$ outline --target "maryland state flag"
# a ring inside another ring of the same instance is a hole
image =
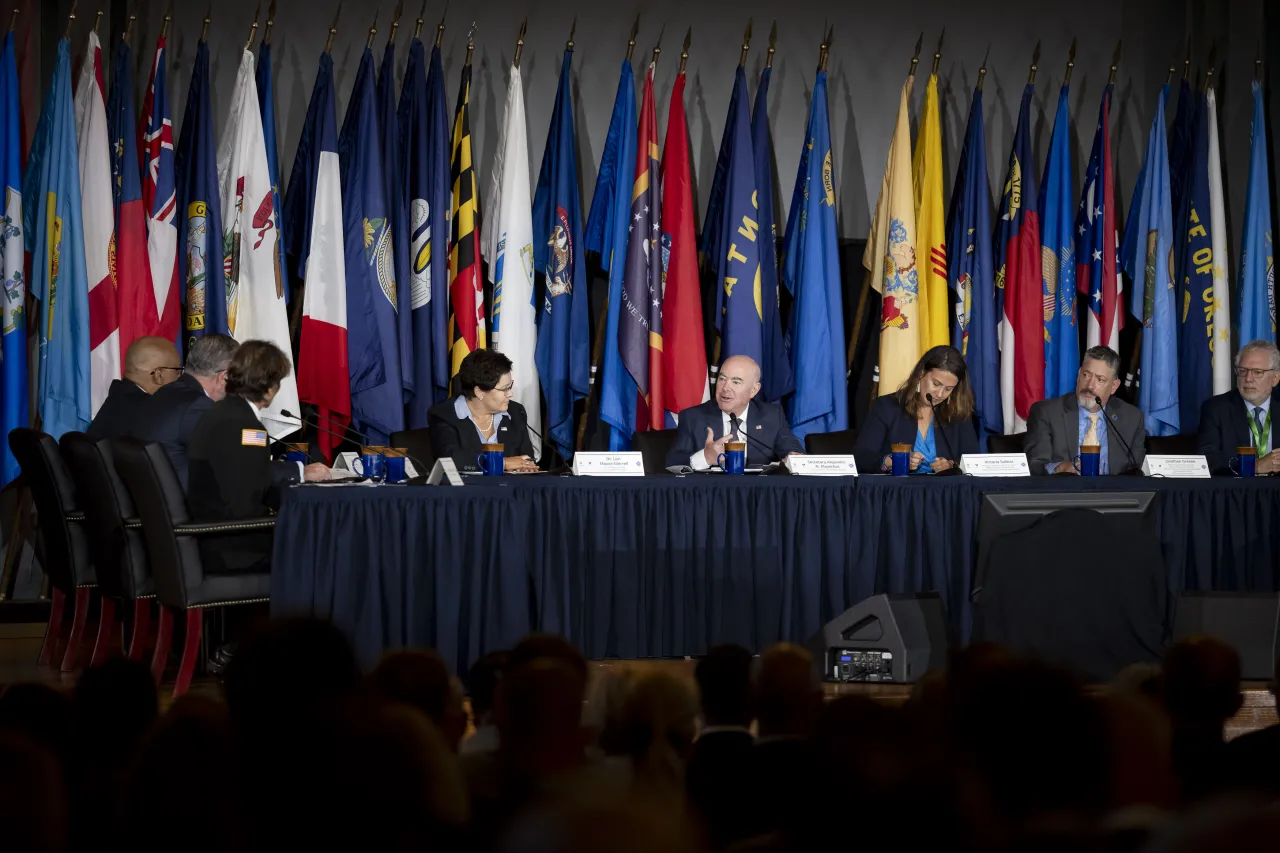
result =
[[[883,394],[893,393],[907,380],[920,354],[920,326],[924,321],[919,300],[919,278],[917,269],[915,208],[912,196],[910,141],[908,118],[908,106],[915,75],[909,75],[902,89],[898,113],[870,233],[863,256],[863,266],[869,271],[871,287],[882,294],[882,319],[878,373],[879,388]],[[801,371],[796,367],[798,386]]]
[[[941,154],[941,135],[936,74],[931,74],[926,87],[925,103],[913,160],[913,179],[917,227],[916,242],[920,263],[919,312],[921,319],[919,348],[922,354],[933,346],[949,344],[950,340],[948,308],[949,304],[943,193],[943,168]]]
[[[472,67],[469,56],[462,72],[452,143],[451,176],[453,189],[449,265],[449,285],[451,308],[449,323],[449,346],[452,357],[450,377],[455,376],[464,357],[475,349],[487,347],[482,281],[477,243],[479,223],[479,214],[468,110]]]

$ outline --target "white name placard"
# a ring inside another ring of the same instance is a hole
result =
[[[990,477],[1021,477],[1030,476],[1029,464],[1025,453],[989,453],[985,454],[963,454],[960,461],[960,469],[965,475]]]
[[[439,485],[443,482],[451,486],[463,486],[463,481],[452,458],[444,457],[436,461],[427,479],[428,485]]]
[[[353,462],[360,455],[353,451],[340,452],[337,456],[333,467],[337,470],[354,472]]]
[[[579,451],[573,455],[572,473],[579,476],[644,476],[644,467],[642,454],[638,451],[624,452],[589,452]]]
[[[1211,474],[1206,457],[1202,455],[1147,455],[1142,468],[1143,475],[1170,478],[1209,478]]]
[[[855,458],[851,455],[814,455],[802,454],[789,457],[787,463],[791,473],[795,475],[816,476],[858,476]]]

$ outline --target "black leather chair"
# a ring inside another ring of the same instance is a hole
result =
[[[430,443],[429,432],[428,428],[418,428],[391,433],[389,446],[393,449],[402,448],[407,450],[408,456],[419,476],[425,476],[429,474],[436,460]]]
[[[141,526],[130,495],[115,468],[114,457],[109,442],[95,442],[82,432],[69,432],[62,437],[60,444],[64,460],[74,482],[86,519],[86,527],[94,555],[99,589],[102,599],[98,636],[90,662],[94,667],[104,661],[109,651],[110,639],[115,627],[115,602],[120,602],[133,610],[132,631],[125,655],[131,660],[141,660],[147,644],[150,627],[150,600],[156,597]]]
[[[187,691],[199,654],[204,609],[235,604],[259,603],[269,601],[269,572],[223,574],[205,573],[197,543],[201,537],[237,534],[274,529],[275,517],[222,522],[202,523],[192,521],[183,491],[166,453],[158,443],[144,444],[128,437],[111,440],[116,466],[136,506],[142,525],[160,611],[158,631],[151,672],[159,684],[168,658],[175,615],[181,612],[186,626],[184,646],[173,694],[176,698]]]
[[[805,449],[807,454],[834,455],[845,455],[853,453],[853,448],[857,438],[857,431],[852,428],[840,431],[821,433],[811,433],[805,436]]]
[[[666,473],[667,459],[668,454],[674,445],[678,430],[674,429],[654,430],[635,433],[633,441],[633,449],[641,453],[643,458],[645,475],[649,476]]]
[[[74,598],[74,613],[70,632],[60,668],[65,672],[75,669],[91,602],[90,591],[97,583],[84,516],[78,507],[74,483],[53,437],[40,431],[28,428],[16,428],[9,433],[9,444],[31,491],[42,541],[41,565],[51,587],[51,606],[50,617],[38,658],[39,664],[49,664],[54,657],[60,637],[66,599],[69,595]]]
[[[1027,432],[1010,435],[991,435],[988,439],[988,451],[992,453],[1020,453],[1025,452],[1027,440]]]
[[[1184,433],[1172,436],[1147,436],[1145,443],[1146,453],[1160,455],[1191,455],[1197,453],[1197,437],[1195,433]]]

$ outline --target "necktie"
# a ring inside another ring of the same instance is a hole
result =
[[[1095,413],[1088,413],[1089,424],[1081,443],[1082,446],[1099,446],[1099,440],[1097,427],[1099,414]]]
[[[1260,406],[1254,408],[1253,412],[1254,416],[1254,420],[1257,427],[1258,443],[1257,451],[1260,455],[1264,455],[1269,449],[1270,437],[1267,433],[1266,426],[1263,415],[1263,410]]]
[[[740,432],[741,424],[740,418],[736,415],[730,413],[730,430],[731,438],[735,441],[741,440]]]

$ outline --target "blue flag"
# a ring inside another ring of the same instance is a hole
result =
[[[25,299],[27,285],[24,276],[24,226],[22,209],[21,138],[21,109],[13,31],[5,34],[0,56],[0,178],[4,190],[3,233],[0,237],[0,270],[4,279],[3,336],[0,348],[0,427],[6,436],[14,428],[29,426],[27,350]],[[0,468],[0,486],[8,484],[21,472],[8,444],[4,440]]]
[[[784,245],[782,279],[795,298],[788,334],[796,387],[787,407],[788,419],[796,436],[802,439],[806,434],[844,430],[848,427],[846,370],[842,294],[838,254],[834,186],[825,70],[819,70],[814,83],[805,138],[788,219],[788,239]]]
[[[537,373],[547,404],[547,435],[565,459],[572,458],[574,437],[573,412],[575,401],[587,395],[590,375],[590,325],[585,264],[582,255],[582,218],[577,173],[577,159],[570,75],[572,50],[564,51],[559,86],[533,203],[533,231],[534,269],[545,272],[544,295],[538,323],[536,350]]]
[[[609,284],[605,338],[601,368],[600,419],[609,427],[609,445],[611,450],[629,450],[636,419],[637,399],[636,384],[623,365],[618,345],[618,332],[631,212],[631,198],[635,174],[637,134],[634,80],[630,60],[623,60],[618,89],[584,238],[587,248],[600,253],[602,263],[609,273]]]
[[[209,57],[207,43],[201,40],[197,46],[175,162],[178,208],[178,267],[184,302],[184,333],[188,345],[207,332],[229,334],[224,273],[223,237],[217,169],[214,123],[209,90]]]
[[[1130,313],[1142,320],[1141,368],[1138,404],[1144,414],[1147,434],[1155,436],[1177,435],[1180,423],[1178,390],[1177,325],[1172,259],[1173,235],[1165,107],[1169,88],[1166,84],[1161,90],[1142,168],[1129,214],[1121,255],[1125,272],[1132,283]]]
[[[993,265],[989,235],[991,231],[991,201],[987,168],[982,90],[974,89],[955,187],[947,215],[946,241],[949,247],[948,282],[954,317],[951,339],[967,361],[969,381],[973,391],[981,439],[984,445],[987,435],[1003,433],[1002,407],[998,367],[999,363]]]
[[[779,401],[794,390],[793,376],[781,325],[778,259],[777,254],[777,232],[774,201],[774,161],[767,106],[771,67],[767,66],[762,72],[756,95],[751,125],[755,180],[757,191],[757,219],[761,236],[759,247],[760,275],[760,301],[763,331],[762,391],[768,401]]]
[[[1210,190],[1209,161],[1210,150],[1209,141],[1211,113],[1204,95],[1200,95],[1200,105],[1193,110],[1192,148],[1187,164],[1181,210],[1175,220],[1178,251],[1175,255],[1176,281],[1179,291],[1175,305],[1180,314],[1179,357],[1180,428],[1186,433],[1198,429],[1201,405],[1213,394],[1214,301],[1213,212]],[[1180,101],[1179,116],[1184,112]]]
[[[382,177],[384,184],[384,196],[390,223],[392,268],[391,303],[395,312],[395,339],[399,354],[399,367],[404,402],[409,404],[414,394],[414,366],[412,314],[408,299],[410,289],[409,280],[409,198],[403,174],[395,91],[395,51],[393,42],[389,41],[385,48],[376,86],[378,133],[382,148]]]
[[[1041,229],[1041,249],[1044,316],[1045,399],[1050,399],[1074,391],[1080,362],[1080,347],[1076,308],[1075,209],[1070,143],[1071,130],[1068,109],[1068,85],[1063,85],[1060,90],[1056,116],[1038,201]]]
[[[754,154],[752,148],[749,108],[744,68],[738,65],[721,150],[728,153],[721,185],[719,234],[709,234],[710,224],[704,226],[704,244],[717,288],[716,322],[721,341],[720,350],[721,361],[732,356],[745,355],[764,367],[763,342],[764,338],[759,247],[761,238],[758,220]]]
[[[404,411],[397,328],[395,271],[389,206],[386,200],[381,146],[378,134],[372,52],[365,48],[338,141],[341,172],[346,263],[348,342],[352,416],[357,428],[368,435],[372,442],[385,444],[391,434],[404,428]]]
[[[1268,156],[1262,86],[1256,80],[1253,84],[1254,110],[1252,128],[1250,160],[1240,264],[1240,303],[1238,339],[1242,346],[1254,340],[1276,341],[1274,278],[1274,258],[1269,191]]]
[[[409,288],[413,350],[414,394],[407,407],[407,426],[412,429],[427,427],[427,409],[448,396],[450,361],[447,338],[450,183],[450,126],[439,47],[432,48],[429,76],[424,65],[424,46],[419,39],[412,40],[399,106],[399,124],[403,185],[408,194],[410,219]]]
[[[1170,131],[1169,146],[1170,196],[1175,225],[1181,221],[1185,213],[1195,144],[1195,128],[1199,110],[1200,98],[1192,92],[1189,82],[1184,77],[1180,83],[1178,106]],[[1175,283],[1181,288],[1182,278],[1179,271],[1175,276]],[[1179,262],[1175,256],[1175,265]]]
[[[263,131],[270,177],[272,185],[274,210],[281,211],[280,172],[278,160],[270,43],[264,40],[259,48],[255,72],[255,79],[262,118]],[[278,217],[277,253],[285,303],[290,304],[291,289],[283,273],[287,268],[285,261],[285,247],[289,236],[284,226],[283,219]]]
[[[83,237],[78,154],[71,95],[69,41],[64,37],[59,42],[53,79],[43,106],[23,180],[22,195],[31,201],[24,210],[24,229],[31,242],[31,295],[41,302],[39,329],[39,383],[37,401],[40,428],[57,439],[68,431],[83,431],[90,423],[89,308]]]

